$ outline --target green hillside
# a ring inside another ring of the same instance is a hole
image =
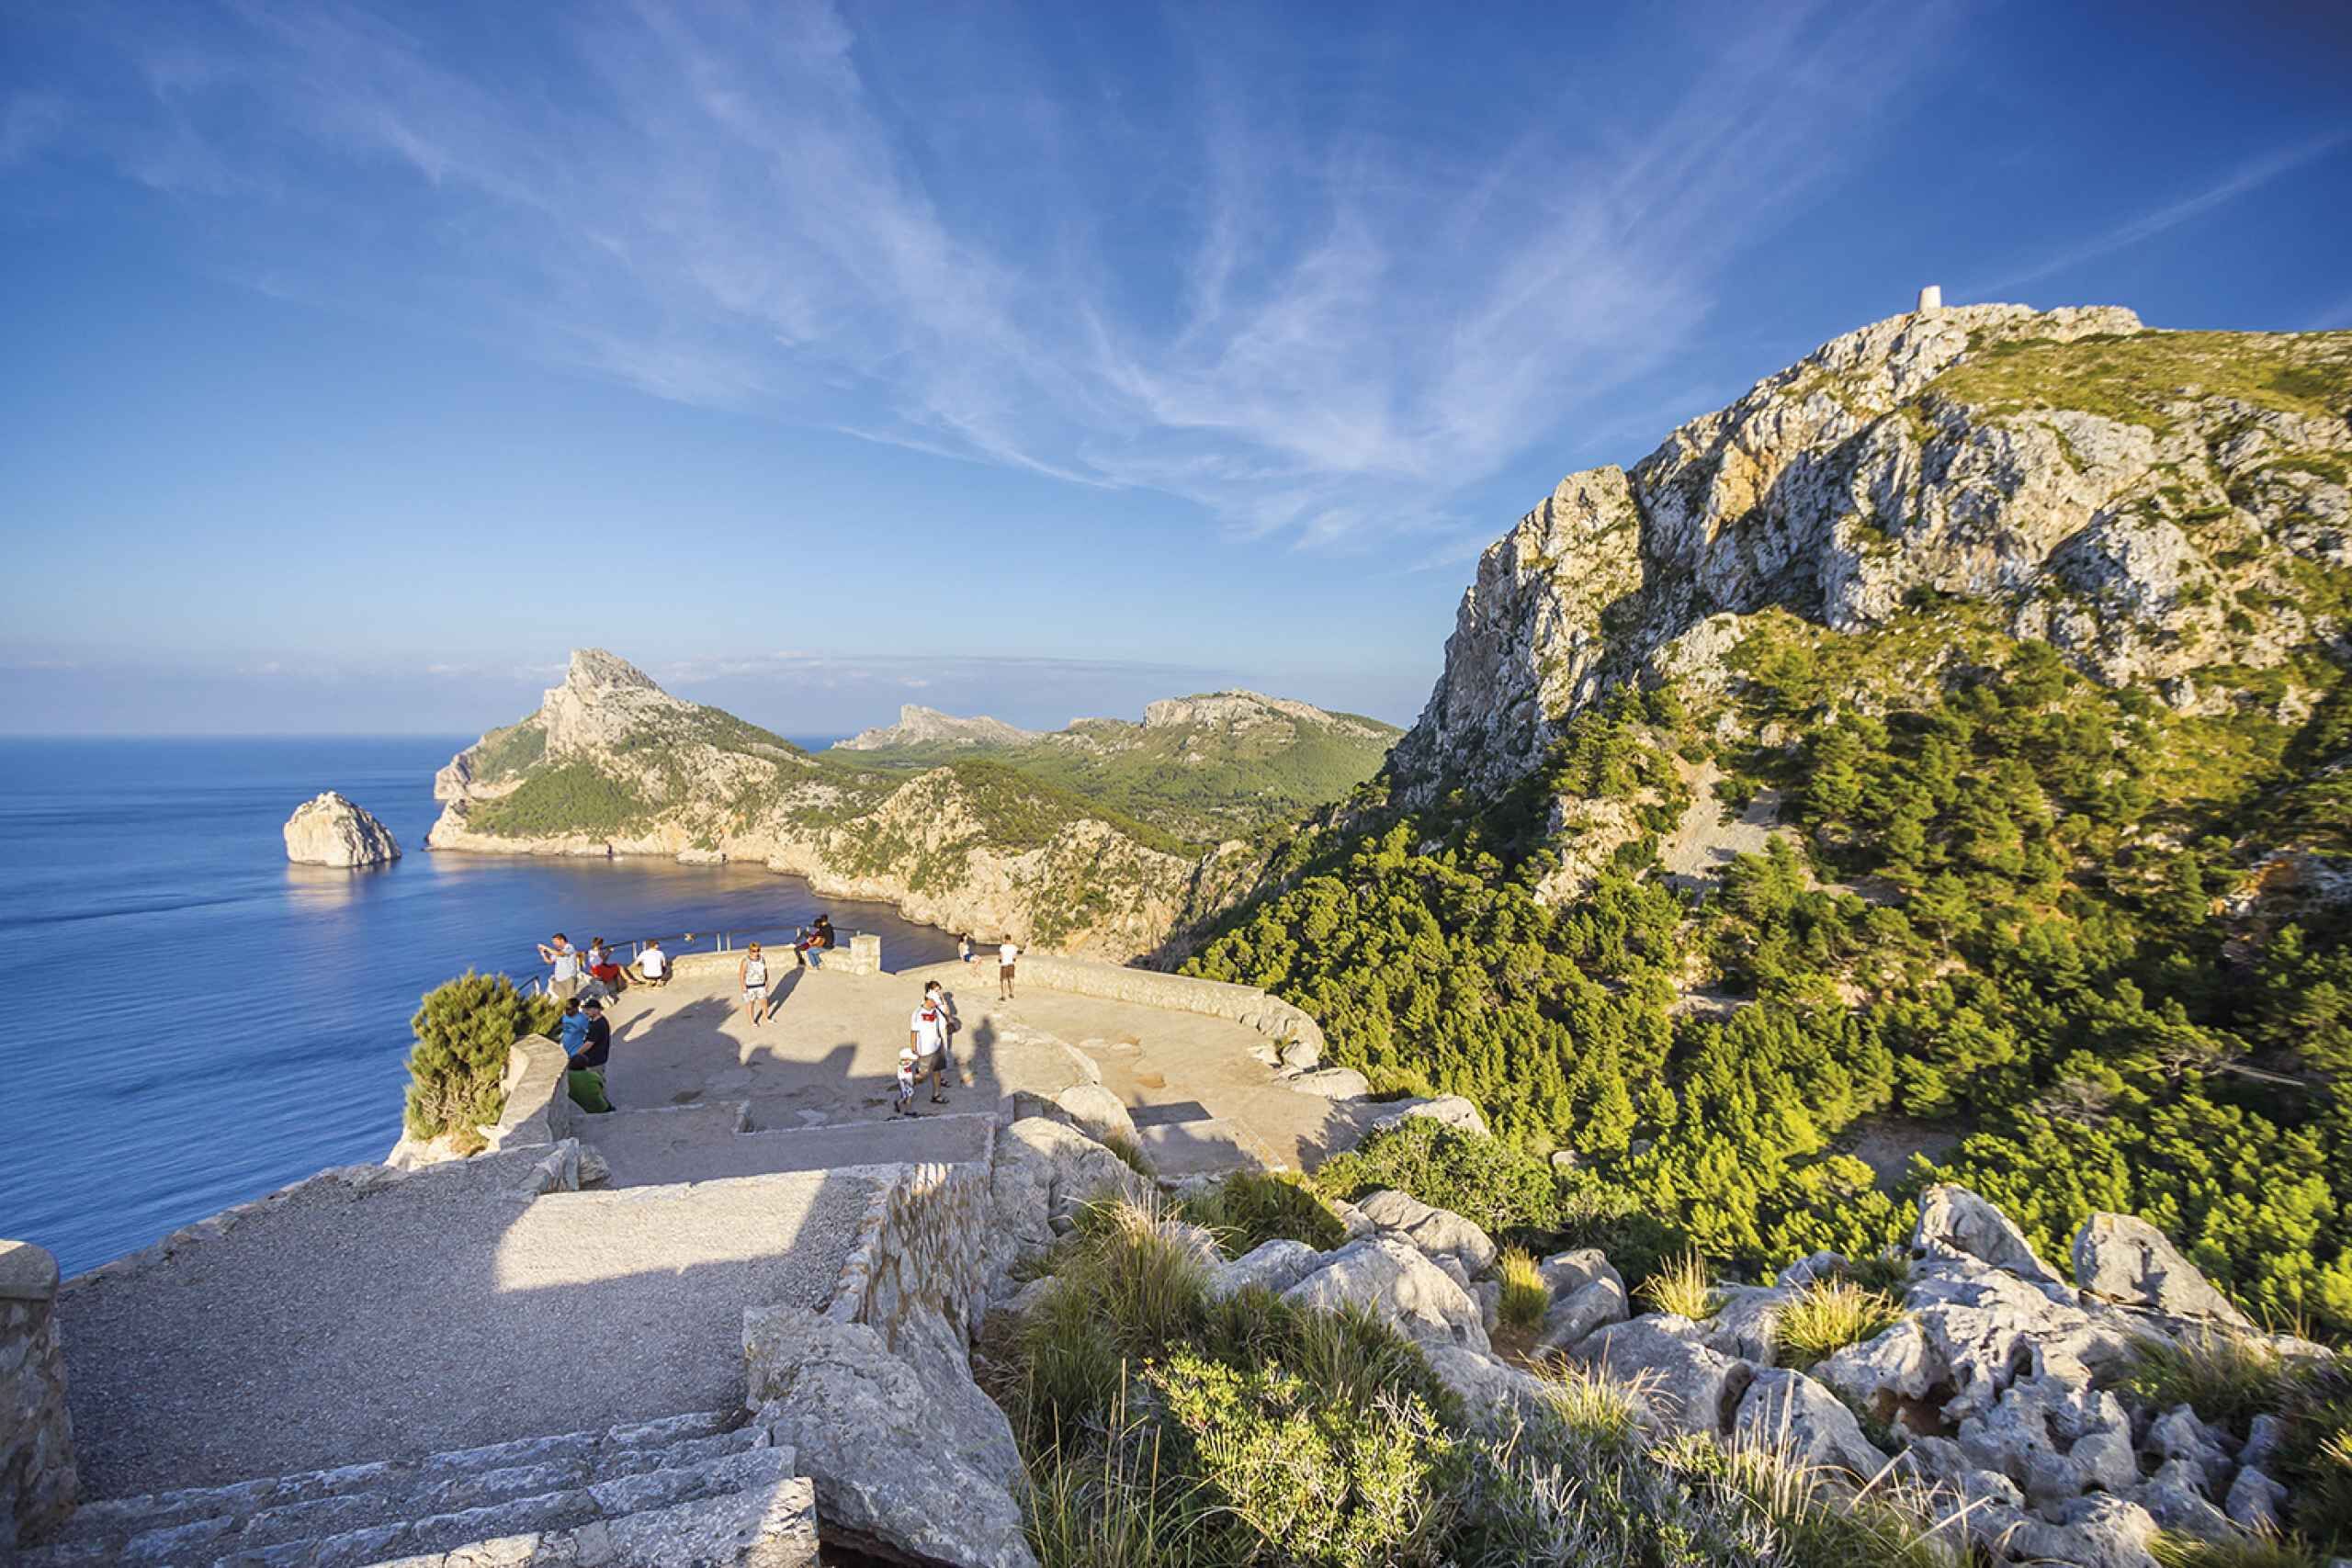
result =
[[[983,758],[1196,845],[1249,835],[1341,799],[1376,773],[1400,730],[1374,719],[1332,712],[1326,722],[1282,716],[1276,723],[1143,725],[1108,719],[1082,719],[1062,731],[1018,743],[984,744],[933,742],[845,753],[864,764],[903,770]]]

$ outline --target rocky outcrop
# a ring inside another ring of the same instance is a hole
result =
[[[1923,595],[1975,604],[2013,637],[2046,641],[2080,671],[2110,685],[2143,686],[2179,707],[2230,700],[2199,686],[2214,666],[2270,670],[2345,634],[2343,615],[2309,570],[2352,565],[2352,424],[2321,398],[2287,398],[2278,385],[2340,386],[2352,349],[2346,334],[2167,333],[2147,331],[2129,310],[1983,305],[1894,317],[1838,338],[1723,410],[1683,425],[1631,470],[1608,466],[1571,475],[1485,553],[1461,602],[1443,671],[1419,721],[1392,752],[1391,779],[1403,804],[1425,806],[1455,786],[1493,794],[1534,770],[1568,720],[1616,686],[1671,678],[1701,690],[1724,688],[1746,617],[1776,608],[1847,633],[1889,626]],[[1602,806],[1625,814],[1637,803],[1565,801],[1579,845],[1634,829],[1576,816]]]
[[[1252,886],[1260,859],[1238,842],[1193,855],[1057,791],[1024,789],[1001,769],[978,777],[949,764],[917,772],[870,767],[855,750],[818,758],[728,714],[672,696],[628,662],[600,649],[581,649],[533,716],[486,734],[436,774],[435,795],[446,804],[426,841],[433,850],[597,858],[635,855],[762,863],[835,896],[891,902],[910,918],[946,929],[1009,935],[1026,947],[1125,961],[1159,950]]]
[[[334,790],[323,792],[296,808],[284,826],[283,832],[288,858],[291,863],[340,867],[361,867],[387,863],[399,858],[401,852],[392,834],[371,814]]]
[[[792,1444],[802,1470],[813,1482],[825,1534],[878,1547],[897,1557],[986,1568],[1034,1568],[1015,1494],[1024,1482],[1024,1470],[1007,1418],[964,1373],[924,1378],[865,1324],[837,1322],[804,1308],[782,1306],[747,1309],[743,1329],[748,1403],[778,1442]]]
[[[1039,739],[1038,732],[1022,729],[989,716],[957,717],[926,706],[903,704],[896,725],[867,729],[834,744],[834,750],[858,751],[916,747],[979,747],[1018,745]]]
[[[2173,1317],[2208,1319],[2235,1329],[2251,1329],[2251,1321],[2178,1252],[2162,1232],[2138,1217],[2102,1213],[2090,1216],[2076,1235],[2071,1248],[2076,1286],[2087,1296]]]
[[[1465,1289],[1412,1244],[1394,1235],[1380,1235],[1349,1243],[1328,1256],[1322,1266],[1283,1292],[1283,1299],[1303,1306],[1331,1311],[1349,1304],[1370,1312],[1409,1337],[1430,1345],[1455,1346],[1484,1354],[1490,1348],[1479,1307]]]
[[[1462,1266],[1466,1277],[1475,1278],[1492,1267],[1499,1251],[1490,1237],[1476,1224],[1453,1212],[1428,1205],[1397,1190],[1378,1190],[1357,1200],[1356,1206],[1381,1232],[1397,1234],[1430,1258],[1450,1257]]]

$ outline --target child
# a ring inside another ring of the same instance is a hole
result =
[[[910,1045],[900,1050],[898,1066],[893,1116],[910,1116],[920,1114],[913,1108],[913,1101],[916,1070],[916,1055]]]
[[[974,961],[974,948],[970,934],[967,933],[959,937],[958,947],[960,962],[967,965]]]

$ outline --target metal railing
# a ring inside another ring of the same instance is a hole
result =
[[[613,944],[609,950],[617,956],[626,949],[625,964],[635,964],[648,942],[659,942],[672,959],[697,953],[730,953],[756,939],[770,946],[790,948],[800,935],[812,929],[805,925],[776,925],[661,934],[654,937]],[[502,971],[520,994],[530,997],[547,990],[551,977],[543,970],[522,976]],[[861,929],[835,927],[833,950],[845,949],[854,938],[866,933]],[[582,956],[584,974],[586,947],[575,949]]]

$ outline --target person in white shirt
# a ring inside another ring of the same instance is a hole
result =
[[[944,1103],[945,1098],[942,1090],[944,1056],[948,1033],[948,1019],[944,1009],[935,998],[927,992],[917,1009],[910,1014],[909,1049],[914,1052],[918,1075],[931,1078],[933,1103]]]
[[[745,956],[739,964],[739,974],[743,989],[743,999],[749,1010],[749,1022],[755,1028],[762,1022],[763,1010],[772,1016],[773,1007],[767,990],[769,982],[768,968],[761,944],[753,942],[748,946]]]
[[[918,1115],[912,1105],[917,1062],[912,1047],[902,1047],[898,1062],[892,1115],[896,1117]]]
[[[540,958],[551,965],[552,971],[547,993],[559,1002],[575,998],[580,994],[583,971],[581,953],[570,945],[564,932],[556,932],[548,943],[537,944]]]
[[[1015,976],[1015,964],[1021,950],[1010,938],[1000,944],[1000,974],[1001,999],[1012,999]]]
[[[667,954],[661,946],[658,939],[650,939],[644,943],[630,977],[632,981],[658,988],[666,984],[669,977]]]

